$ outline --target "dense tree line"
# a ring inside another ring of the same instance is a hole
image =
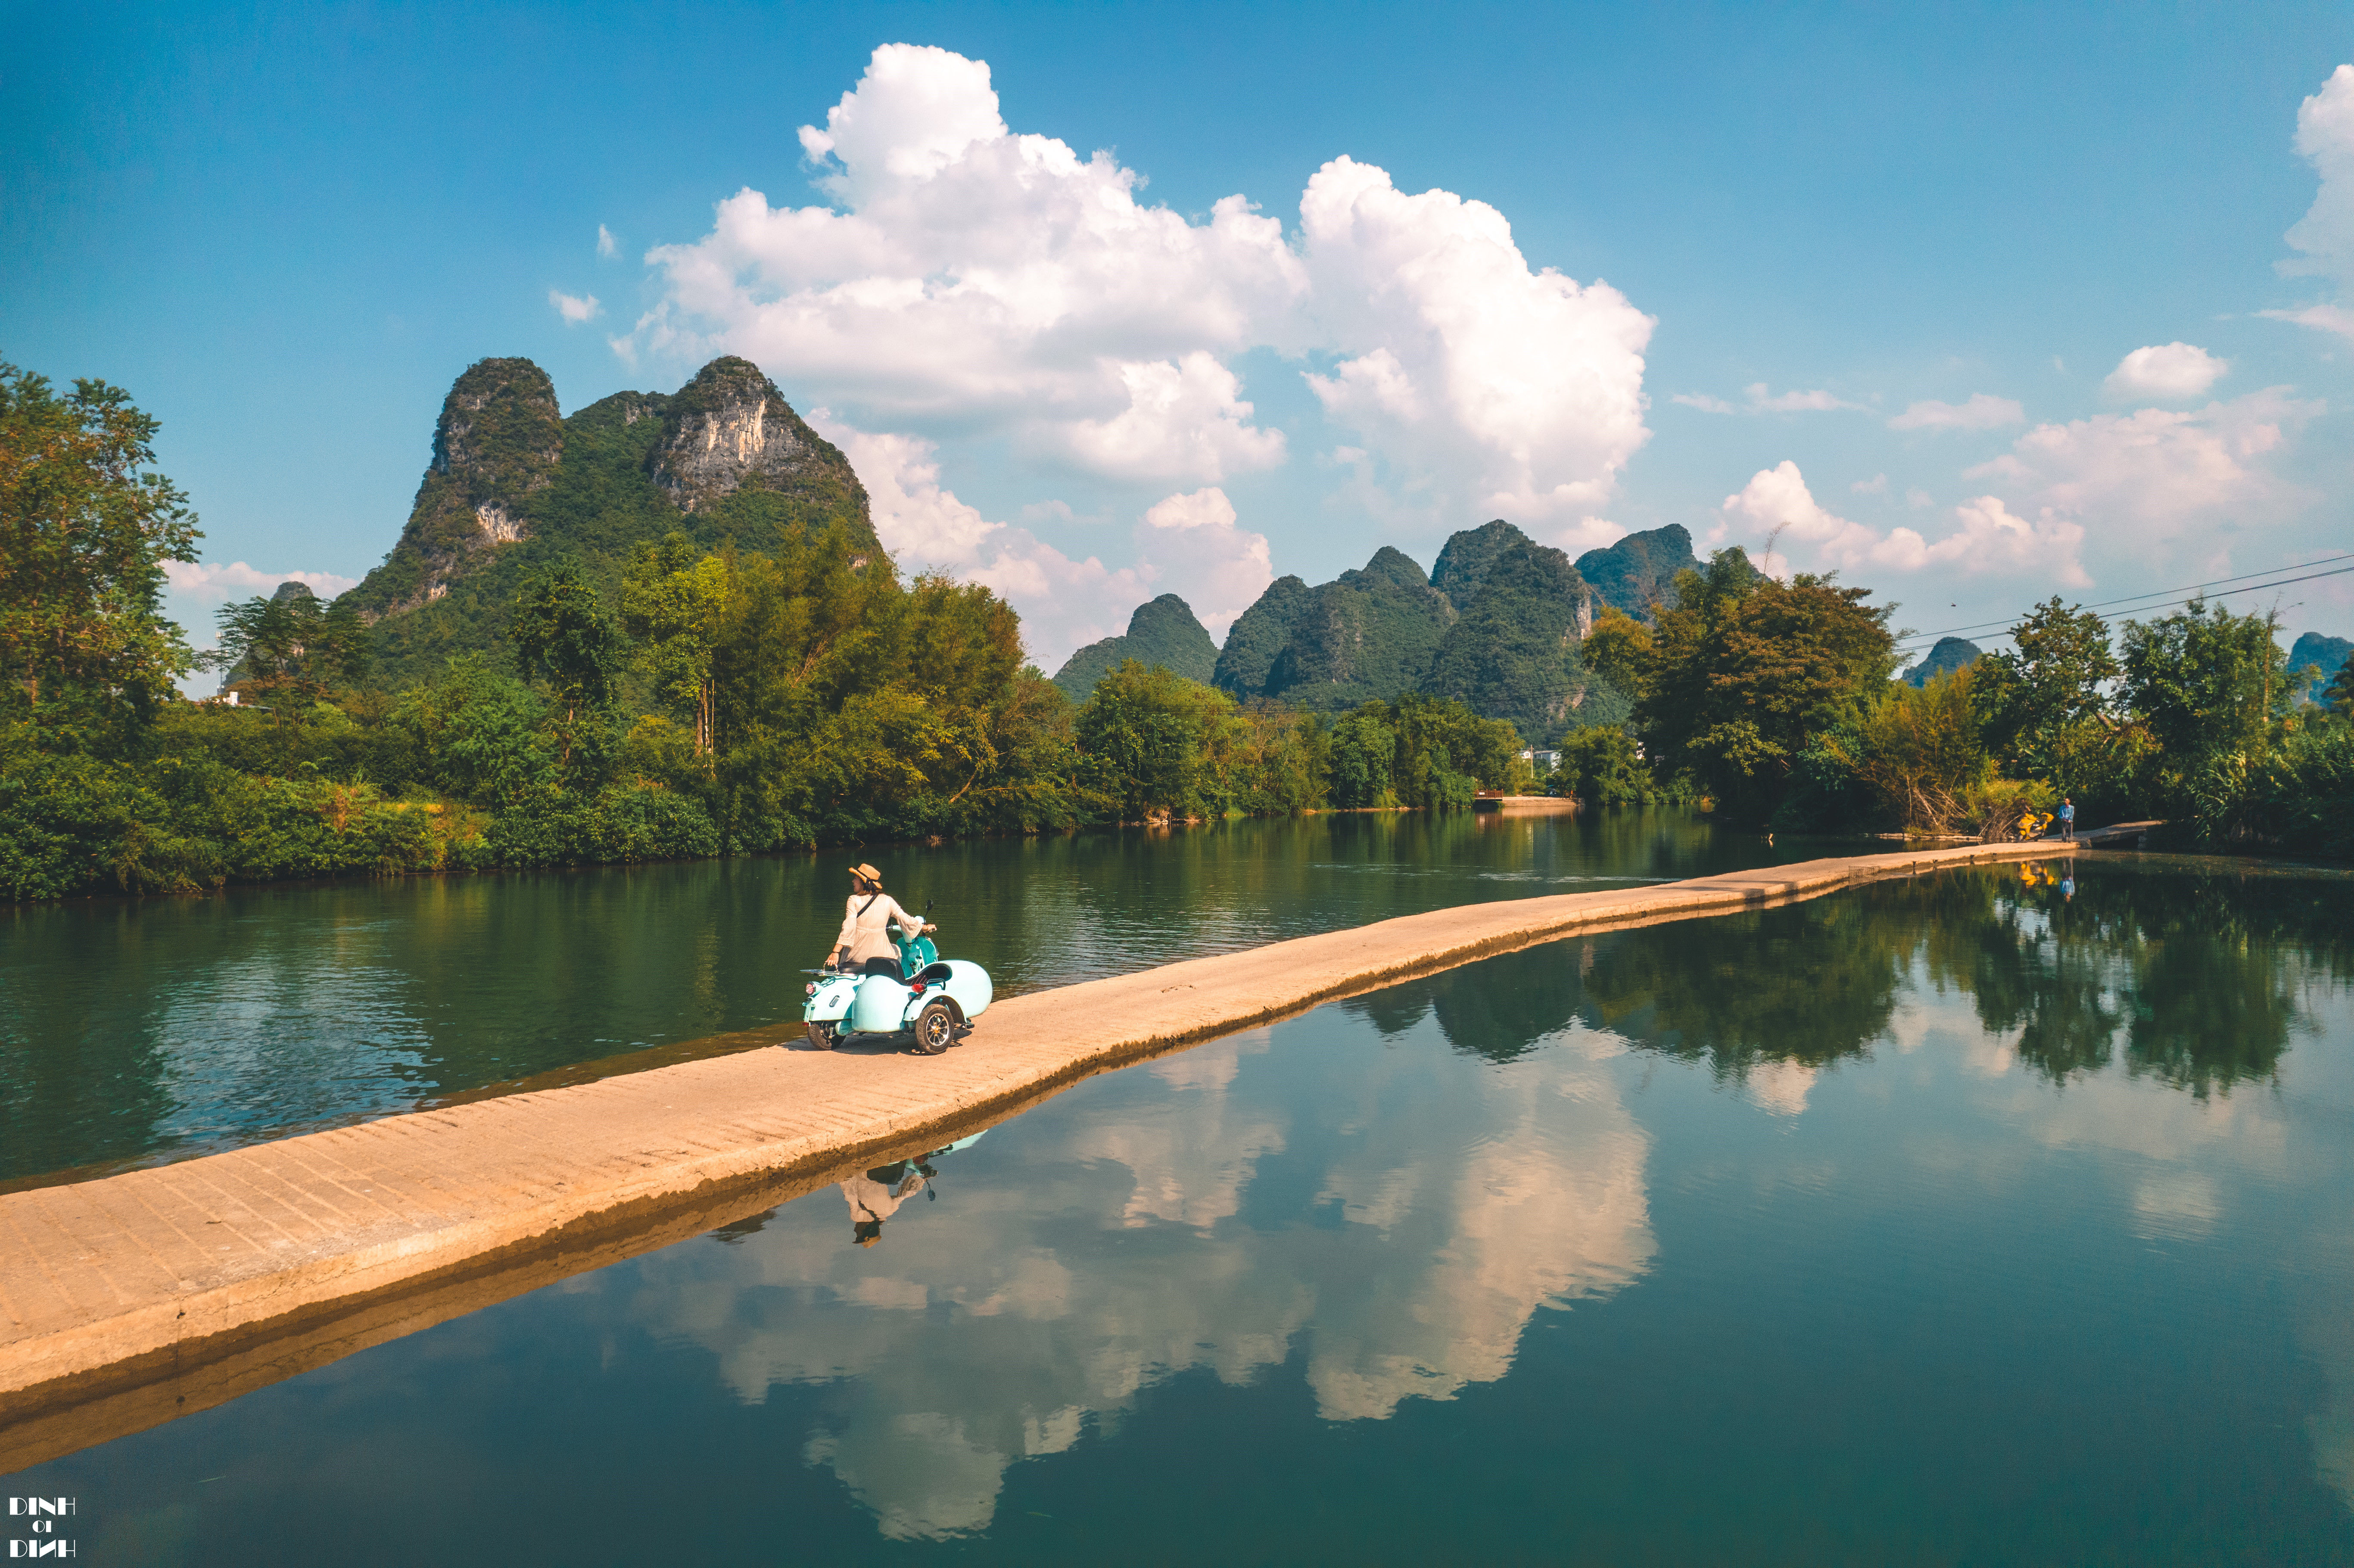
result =
[[[1681,575],[1650,626],[1611,613],[1600,619],[1585,646],[1587,662],[1638,698],[1625,729],[1572,731],[1557,785],[1602,800],[1648,798],[1680,789],[1709,798],[1729,820],[1786,831],[1893,830],[2011,836],[2024,816],[2071,799],[2083,823],[2161,819],[2179,844],[2354,856],[2354,683],[2341,673],[2319,705],[2305,700],[2312,672],[2291,672],[2268,619],[2195,600],[2176,612],[2113,628],[2096,615],[2052,598],[2010,629],[2011,648],[1915,685],[1890,679],[1899,661],[1888,608],[1826,576],[1763,577],[1734,549]]]
[[[1102,823],[1289,812],[1331,804],[1336,757],[1350,806],[1454,806],[1525,776],[1512,728],[1435,699],[1370,705],[1341,726],[1270,704],[1244,705],[1210,686],[1129,661],[1076,705],[1023,660],[1015,614],[987,589],[930,576],[906,580],[851,528],[778,527],[771,548],[710,547],[683,532],[639,546],[615,595],[574,559],[558,555],[525,576],[505,606],[498,652],[446,658],[432,676],[388,692],[369,680],[367,633],[351,602],[324,605],[299,590],[233,604],[221,612],[219,648],[198,659],[159,609],[164,561],[193,555],[196,524],[180,493],[149,471],[154,426],[115,390],[91,382],[60,397],[41,377],[0,369],[8,553],[0,580],[0,655],[9,683],[0,750],[0,886],[15,898],[93,890],[171,890],[280,876],[586,863],[736,853],[883,838],[1061,830]],[[181,700],[174,683],[200,665],[226,671],[239,704]]]
[[[505,605],[496,651],[451,657],[394,691],[372,676],[357,603],[286,592],[227,607],[217,650],[198,659],[159,608],[164,562],[191,556],[198,533],[184,495],[151,469],[154,424],[116,389],[88,380],[61,395],[43,378],[0,365],[0,885],[9,897],[207,887],[228,880],[735,854],[826,843],[1337,809],[1464,809],[1479,789],[1530,787],[1518,731],[1458,701],[1416,693],[1321,714],[1227,693],[1129,659],[1077,703],[1024,662],[1015,613],[987,589],[927,575],[907,579],[849,527],[777,526],[758,549],[675,533],[638,546],[617,588],[559,553],[523,575]],[[1827,576],[1764,577],[1735,549],[1680,575],[1648,622],[1606,609],[1582,644],[1582,664],[1633,704],[1624,721],[1570,728],[1549,788],[1604,805],[1702,800],[1733,822],[1791,829],[2009,832],[2023,812],[2073,794],[2084,819],[2166,818],[2191,842],[2353,854],[2354,681],[2341,673],[2324,707],[2306,703],[2265,621],[2200,605],[2112,632],[2098,617],[2052,599],[2017,626],[2012,649],[1914,687],[1896,681],[1891,609]],[[182,700],[175,683],[200,664],[227,671],[239,705]]]

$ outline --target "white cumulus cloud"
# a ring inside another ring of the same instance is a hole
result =
[[[1744,387],[1745,405],[1739,406],[1707,394],[1675,394],[1670,401],[1711,413],[1779,413],[1858,409],[1861,406],[1821,389],[1791,389],[1779,394],[1772,393],[1769,383],[1758,382]]]
[[[1255,348],[1310,358],[1307,383],[1362,450],[1395,505],[1452,521],[1475,514],[1541,522],[1580,514],[1611,493],[1623,465],[1646,439],[1642,364],[1652,323],[1614,289],[1531,268],[1496,208],[1442,191],[1400,192],[1382,169],[1339,157],[1315,172],[1301,197],[1299,244],[1240,195],[1216,201],[1203,221],[1137,200],[1142,178],[1104,152],[1085,158],[1063,141],[1008,127],[986,63],[932,48],[896,44],[876,48],[860,82],[800,138],[827,204],[778,207],[749,187],[721,202],[708,236],[652,251],[662,298],[616,349],[685,359],[733,351],[772,367],[864,426],[944,436],[999,435],[1085,472],[1128,482],[1212,484],[1286,461],[1285,433],[1258,425],[1234,362]]]
[[[1458,510],[1536,522],[1587,509],[1614,491],[1618,471],[1648,439],[1642,360],[1654,323],[1606,283],[1581,284],[1551,269],[1532,271],[1497,208],[1440,190],[1400,193],[1384,170],[1342,156],[1325,164],[1310,180],[1301,200],[1301,228],[1312,289],[1301,323],[1315,342],[1341,355],[1331,374],[1308,376],[1330,418],[1352,426],[1407,482]]]
[[[1129,398],[1128,407],[1108,420],[1076,420],[1054,434],[1062,449],[1092,472],[1125,479],[1163,481],[1196,478],[1214,480],[1281,465],[1287,442],[1281,430],[1259,430],[1249,424],[1255,407],[1239,397],[1239,381],[1233,372],[1207,352],[1196,351],[1175,364],[1150,361],[1125,364],[1118,367]]]
[[[2285,235],[2288,243],[2304,255],[2280,264],[2284,273],[2325,275],[2343,286],[2354,285],[2354,65],[2340,64],[2318,92],[2303,101],[2298,112],[2295,149],[2314,166],[2321,183],[2311,208]]]
[[[1984,430],[2024,422],[2023,408],[2018,401],[1981,393],[1973,395],[1964,403],[1957,405],[1936,400],[1915,401],[1888,421],[1889,428],[1901,430],[1925,429]]]
[[[2126,355],[2104,383],[2104,393],[2115,401],[2149,400],[2178,402],[2201,397],[2229,370],[2228,362],[2199,347],[2178,341],[2162,345],[2139,347]]]
[[[2268,522],[2302,504],[2306,496],[2275,474],[2273,465],[2286,450],[2291,432],[2325,410],[2322,403],[2290,398],[2286,387],[2274,387],[2192,412],[2149,408],[2036,427],[2020,437],[2009,453],[1967,471],[1968,478],[1992,480],[2062,514],[2084,519],[2106,533],[2130,527],[2222,520]]]
[[[1787,460],[1775,468],[1757,471],[1741,492],[1725,499],[1712,541],[1772,537],[1776,546],[1770,555],[1759,550],[1760,567],[1779,577],[1790,571],[1790,546],[1808,546],[1815,566],[1834,569],[1867,567],[1910,572],[1937,567],[1970,574],[2035,575],[2074,588],[2090,584],[2077,556],[2085,532],[2081,524],[2049,513],[2033,522],[2013,515],[1997,496],[1983,496],[1954,508],[1954,528],[1934,543],[1915,529],[1899,526],[1884,534],[1831,513],[1814,499],[1797,464]]]
[[[1248,427],[1235,384],[1209,377],[1193,355],[1224,356],[1270,339],[1308,283],[1276,220],[1257,216],[1239,196],[1217,203],[1204,224],[1134,199],[1140,178],[1104,154],[1086,160],[1055,138],[1013,134],[1001,119],[987,65],[941,49],[892,44],[877,49],[858,86],[801,138],[835,206],[775,207],[748,187],[719,204],[715,229],[700,241],[653,249],[664,292],[628,340],[634,350],[694,358],[732,351],[778,369],[870,424],[1009,431],[1094,471],[1206,478],[1280,457],[1280,436]],[[1144,450],[1156,431],[1170,437],[1162,450]]]
[[[567,325],[578,324],[588,321],[599,313],[601,308],[599,301],[593,296],[574,296],[551,289],[548,295],[549,302],[559,313]]]
[[[2258,313],[2264,317],[2285,321],[2354,339],[2354,310],[2332,304],[2317,304],[2295,310],[2268,310]]]
[[[1134,606],[1164,591],[1180,593],[1215,639],[1274,580],[1267,537],[1241,527],[1230,500],[1216,487],[1165,498],[1146,512],[1129,535],[1134,563],[1114,568],[1094,555],[1075,559],[1024,528],[990,519],[941,484],[937,448],[922,437],[860,431],[817,409],[811,423],[843,450],[867,490],[877,536],[893,556],[913,567],[945,570],[993,589],[1021,613],[1029,655],[1050,673],[1078,646],[1123,631]],[[1052,503],[1024,509],[1039,517],[1069,517],[1069,507]]]
[[[1755,383],[1745,389],[1752,408],[1763,412],[1825,411],[1855,408],[1859,407],[1826,390],[1808,390],[1792,389],[1780,394],[1771,394],[1766,383]]]
[[[2354,287],[2354,65],[2340,64],[2318,91],[2301,103],[2294,145],[2319,175],[2319,187],[2309,211],[2285,235],[2289,244],[2302,255],[2277,264],[2285,275],[2322,275],[2344,289]],[[2354,338],[2354,311],[2323,302],[2305,308],[2263,311],[2263,315]]]
[[[356,586],[358,579],[325,572],[300,570],[263,572],[240,560],[228,564],[167,561],[163,564],[170,591],[200,599],[219,600],[270,593],[284,581],[302,581],[322,599],[332,599]]]
[[[1586,515],[1549,531],[1541,536],[1542,541],[1563,550],[1574,557],[1590,550],[1607,547],[1630,532],[1627,527],[1609,519],[1592,515]]]

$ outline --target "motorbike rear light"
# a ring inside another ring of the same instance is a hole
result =
[[[812,981],[805,984],[805,995],[814,995],[818,988],[817,983]]]

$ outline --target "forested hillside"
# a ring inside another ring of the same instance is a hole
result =
[[[1085,702],[1105,674],[1130,659],[1150,668],[1163,668],[1191,682],[1206,683],[1212,678],[1219,651],[1185,600],[1174,594],[1164,594],[1139,607],[1132,614],[1126,634],[1098,641],[1074,652],[1054,677],[1055,683],[1073,702]]]
[[[2314,672],[2306,690],[2308,700],[2319,702],[2354,654],[2354,640],[2309,632],[2299,635],[2288,652],[2288,665],[2292,674],[2307,668]]]
[[[1901,673],[1899,677],[1916,688],[1925,686],[1931,679],[1967,667],[1982,656],[1982,651],[1977,644],[1963,639],[1949,636],[1941,638],[1920,662]]]
[[[562,418],[547,375],[526,358],[486,359],[467,369],[450,391],[435,429],[432,454],[406,527],[386,560],[345,598],[372,620],[372,681],[387,691],[433,676],[451,655],[471,652],[504,653],[506,607],[526,577],[559,556],[570,556],[602,592],[616,593],[632,550],[677,530],[705,549],[732,540],[742,549],[766,549],[842,524],[858,548],[879,555],[864,491],[842,453],[806,425],[756,366],[733,356],[713,361],[675,395],[620,392]]]
[[[1212,678],[1218,687],[1241,699],[1281,701],[1324,713],[1422,692],[1460,701],[1483,716],[1510,720],[1532,743],[1548,742],[1571,722],[1617,724],[1629,711],[1625,695],[1586,669],[1578,652],[1601,600],[1564,551],[1538,545],[1515,526],[1500,520],[1450,536],[1428,576],[1395,548],[1383,547],[1363,567],[1312,588],[1294,576],[1278,579],[1232,627]],[[1611,557],[1616,581],[1641,583],[1649,556],[1640,546],[1628,558]]]
[[[1651,621],[1655,604],[1673,601],[1673,585],[1680,573],[1699,568],[1689,531],[1680,524],[1670,524],[1655,530],[1627,535],[1608,546],[1585,553],[1575,565],[1601,602],[1641,621]]]
[[[1998,652],[1912,685],[1898,681],[1888,606],[1828,575],[1765,578],[1737,548],[1679,573],[1639,619],[1601,598],[1567,556],[1498,523],[1455,535],[1431,579],[1394,549],[1320,588],[1285,578],[1237,621],[1206,685],[1207,636],[1173,596],[1140,610],[1109,668],[1078,705],[1023,661],[1018,617],[986,588],[901,574],[875,544],[854,476],[743,362],[718,361],[675,397],[624,394],[562,420],[535,366],[500,360],[475,366],[451,398],[412,524],[370,584],[329,604],[296,589],[223,607],[217,649],[198,658],[160,608],[164,562],[199,558],[196,518],[152,459],[155,422],[101,382],[59,394],[43,378],[0,365],[0,893],[14,900],[101,891],[186,891],[267,878],[590,863],[1322,809],[1464,809],[1478,790],[1532,788],[1522,746],[1559,739],[1564,762],[1542,786],[1599,805],[1702,800],[1727,822],[1787,831],[1967,832],[1999,838],[2068,793],[2085,821],[2165,818],[2180,844],[2354,856],[2354,669],[2341,666],[2316,702],[2273,637],[2273,620],[2202,603],[2119,627],[2055,599],[2020,619]],[[175,683],[199,665],[231,673],[238,703],[186,701]],[[1651,569],[1639,549],[1620,555],[1622,589]]]

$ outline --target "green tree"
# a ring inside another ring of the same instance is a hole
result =
[[[2294,695],[2270,618],[2252,614],[2242,617],[2196,599],[2182,610],[2147,623],[2128,621],[2123,632],[2125,703],[2161,747],[2167,773],[2183,776],[2221,754],[2258,757],[2267,748],[2273,721],[2289,710]]]
[[[59,397],[46,378],[0,361],[0,677],[31,706],[72,692],[145,716],[193,662],[179,629],[159,611],[164,562],[189,558],[200,535],[185,495],[164,476],[149,470],[158,422],[132,405],[127,393],[96,380],[77,379],[72,394]]]
[[[1336,719],[1329,738],[1330,796],[1333,804],[1345,809],[1364,809],[1393,805],[1396,802],[1392,787],[1392,771],[1397,749],[1396,733],[1385,721],[1385,705],[1368,704]]]
[[[1587,726],[1571,730],[1562,739],[1557,793],[1573,794],[1590,804],[1607,806],[1642,804],[1654,799],[1655,788],[1636,740],[1617,726]]]
[[[814,538],[789,537],[778,556],[721,555],[724,588],[711,663],[717,784],[725,829],[740,848],[816,842],[1039,821],[1042,802],[1067,787],[1036,789],[1011,775],[1010,757],[1053,758],[1055,714],[1023,679],[1018,618],[989,590],[929,576],[903,586],[885,560],[870,559],[850,530],[835,525]]]
[[[1614,606],[1604,606],[1580,648],[1585,666],[1602,675],[1631,698],[1639,699],[1653,648],[1653,630]]]
[[[557,716],[559,766],[569,766],[585,721],[600,723],[615,700],[618,672],[623,661],[623,643],[594,585],[588,581],[576,557],[563,556],[528,580],[511,606],[508,633],[525,676],[546,683]]]
[[[691,716],[694,742],[698,755],[708,757],[715,748],[716,685],[714,658],[726,606],[730,570],[722,556],[703,554],[685,534],[673,531],[659,543],[649,541],[638,546],[623,582],[622,624],[637,643],[638,664],[663,699]]]
[[[1354,711],[1394,737],[1388,764],[1386,795],[1378,802],[1427,810],[1469,810],[1479,789],[1503,789],[1512,787],[1518,776],[1521,743],[1518,732],[1509,721],[1483,719],[1461,702],[1409,692],[1393,703],[1369,702]],[[1341,766],[1336,746],[1335,767]]]
[[[1076,729],[1093,788],[1112,803],[1123,820],[1133,821],[1163,812],[1179,817],[1206,815],[1212,803],[1204,788],[1212,782],[1205,758],[1214,733],[1234,712],[1233,699],[1213,688],[1189,681],[1164,669],[1129,659],[1102,677],[1076,717]]]
[[[1980,662],[1973,694],[1983,718],[1988,748],[2014,776],[2051,779],[2064,788],[2079,787],[2081,780],[2066,777],[2072,761],[2113,729],[2107,687],[2122,672],[2111,650],[2109,628],[2098,615],[2064,604],[2055,595],[2011,628],[2012,650],[1986,655]]]
[[[365,676],[367,653],[366,630],[354,606],[326,607],[303,585],[289,582],[275,594],[227,604],[217,613],[217,643],[195,662],[205,667],[221,670],[267,698],[273,726],[284,743],[288,723],[337,688],[352,686]]]
[[[1886,683],[1896,662],[1886,621],[1893,608],[1867,606],[1870,589],[1840,588],[1832,577],[1800,573],[1787,584],[1760,575],[1738,548],[1717,552],[1705,567],[1678,574],[1676,606],[1660,608],[1636,721],[1648,755],[1663,769],[1690,771],[1702,789],[1736,821],[1765,821],[1783,800],[1795,763],[1824,732],[1860,715],[1865,700]]]
[[[1981,738],[1981,722],[1972,695],[1978,670],[1973,664],[1934,676],[1918,689],[1903,682],[1890,683],[1868,703],[1853,726],[1824,736],[1825,749],[1875,798],[1884,821],[1917,832],[1950,832],[1975,817],[1980,790],[1991,774],[1992,763]]]
[[[2349,660],[2338,672],[2321,695],[2321,705],[2332,713],[2344,717],[2354,717],[2354,660]]]

